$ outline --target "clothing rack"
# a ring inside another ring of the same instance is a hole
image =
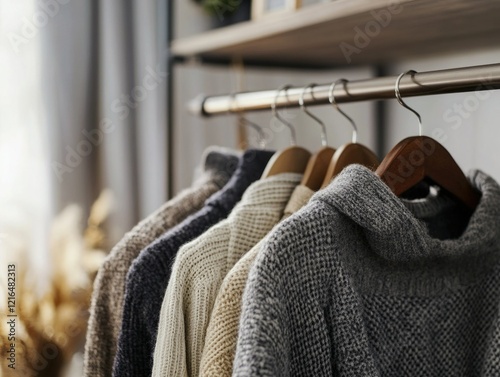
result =
[[[406,75],[401,79],[400,87],[401,97],[407,97],[500,89],[500,64],[492,64],[435,71],[421,72]],[[190,112],[204,116],[248,111],[269,110],[278,94],[278,90],[267,90],[265,91],[243,92],[232,95],[226,95],[199,97],[191,101],[189,105]],[[334,88],[334,97],[337,103],[343,103],[370,100],[378,100],[395,98],[394,88],[397,76],[348,81],[344,86],[341,82]],[[308,90],[304,97],[305,106],[329,104],[329,92],[331,83],[314,86],[312,90]],[[299,99],[304,87],[290,87],[285,94],[285,90],[282,90],[276,100],[276,107],[299,107]]]

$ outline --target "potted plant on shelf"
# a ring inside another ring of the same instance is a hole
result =
[[[214,18],[214,27],[221,27],[226,26],[240,22],[250,20],[251,12],[251,0],[194,0],[198,3],[202,5],[205,10]]]

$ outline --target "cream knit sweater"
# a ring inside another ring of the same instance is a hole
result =
[[[207,331],[202,355],[199,376],[204,377],[231,377],[237,341],[243,294],[250,269],[265,239],[263,239],[247,253],[235,265],[224,279],[216,299]],[[288,217],[307,204],[314,192],[306,186],[299,185],[294,190],[285,210],[283,219]]]
[[[249,187],[238,204],[227,219],[214,226],[198,238],[183,246],[179,251],[173,266],[170,280],[163,301],[154,356],[153,376],[173,377],[178,376],[198,376],[200,360],[204,345],[205,335],[213,305],[223,279],[236,262],[269,232],[280,219],[294,188],[300,181],[301,175],[287,173],[267,178],[256,182]]]

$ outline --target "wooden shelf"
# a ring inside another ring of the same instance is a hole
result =
[[[174,40],[172,44],[172,51],[175,56],[181,58],[199,57],[206,61],[227,62],[235,58],[240,58],[252,64],[293,66],[328,67],[385,62],[400,58],[415,57],[453,51],[462,51],[500,45],[500,1],[494,0],[399,0],[399,8],[390,8],[394,1],[386,0],[335,0],[329,3],[316,4],[292,13],[273,16],[256,21],[249,21],[223,28],[209,31],[200,35]],[[374,17],[374,13],[383,10],[391,14],[391,19],[385,27]],[[355,37],[360,29],[365,34],[368,27],[369,32],[367,46],[355,45]],[[347,49],[349,44],[357,50],[347,58],[340,45]]]

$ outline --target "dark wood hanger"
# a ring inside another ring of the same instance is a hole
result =
[[[286,96],[288,99],[288,91],[289,85],[284,85],[278,89],[278,90],[271,108],[274,117],[290,129],[291,135],[291,141],[293,145],[275,153],[267,164],[262,176],[264,178],[283,173],[298,173],[302,174],[306,169],[309,160],[311,156],[310,152],[304,148],[294,145],[296,141],[295,130],[293,126],[279,115],[276,109],[276,103],[280,92],[284,90]]]
[[[271,158],[266,167],[261,178],[264,178],[283,173],[298,173],[302,174],[306,169],[309,160],[311,156],[310,152],[304,148],[297,146],[291,146],[281,151],[276,152]]]
[[[335,152],[335,149],[330,147],[323,147],[317,152],[312,155],[309,160],[305,169],[303,178],[300,184],[309,188],[314,191],[316,191],[320,189],[324,178],[329,166],[331,159]]]
[[[313,89],[317,84],[312,83],[304,87],[299,99],[299,103],[301,110],[317,123],[320,125],[322,130],[321,135],[323,147],[318,151],[309,159],[301,184],[314,191],[316,191],[320,189],[330,161],[335,151],[335,149],[327,145],[327,134],[325,125],[319,118],[310,112],[308,110],[304,102],[304,96],[308,88],[311,90],[311,97],[313,97]]]
[[[480,193],[473,188],[449,152],[438,141],[426,136],[416,136],[407,138],[398,143],[387,155],[376,170],[376,174],[391,188],[395,195],[399,196],[420,182],[426,179],[439,186],[472,210],[476,208],[480,200]]]
[[[360,164],[374,170],[378,167],[379,161],[375,153],[362,144],[354,143],[349,143],[340,147],[333,155],[330,161],[322,183],[321,188],[326,187],[332,180],[336,176],[347,166],[353,164]]]

